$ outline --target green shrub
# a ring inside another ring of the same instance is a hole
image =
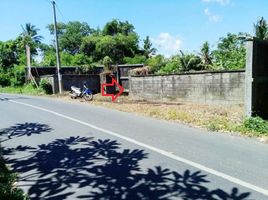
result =
[[[6,166],[1,158],[0,159],[0,199],[11,200],[28,200],[28,199],[25,195],[22,190],[15,187],[15,183],[17,180],[17,175],[9,170]]]
[[[129,64],[142,64],[146,62],[146,57],[142,55],[136,55],[132,58],[133,57],[124,57],[124,60],[123,58],[124,63]]]
[[[268,134],[268,122],[259,117],[250,117],[252,118],[247,118],[244,120],[243,125],[247,130],[251,132],[255,132],[263,134]]]
[[[0,86],[5,87],[5,86],[9,86],[10,84],[10,79],[8,74],[0,72]]]
[[[45,90],[43,91],[47,94],[52,94],[53,92],[52,86],[51,83],[47,82],[49,81],[45,79],[42,79],[40,82],[40,86],[42,90]]]
[[[25,70],[24,66],[15,66],[11,71],[10,76],[11,80],[10,78],[11,82],[11,86],[22,86],[25,82]]]

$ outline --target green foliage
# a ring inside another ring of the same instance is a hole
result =
[[[0,198],[4,200],[26,200],[28,199],[24,194],[22,190],[15,187],[15,185],[14,185],[17,179],[17,175],[9,170],[5,164],[4,163],[1,157],[0,158]]]
[[[129,64],[142,64],[146,63],[146,60],[147,62],[146,56],[140,55],[136,55],[133,57],[124,57],[124,58],[123,62]]]
[[[109,56],[105,56],[103,59],[103,64],[105,68],[106,72],[107,71],[111,70],[111,66],[113,61],[112,60]]]
[[[53,94],[53,91],[51,83],[47,80],[45,79],[41,79],[40,83],[39,84],[40,88],[47,94]]]
[[[154,48],[152,48],[152,44],[150,40],[149,36],[145,36],[147,37],[143,40],[144,43],[143,48],[145,57],[148,58],[150,58],[148,57],[152,54],[155,54],[156,53],[156,49]]]
[[[244,120],[243,125],[246,129],[247,130],[250,132],[255,132],[263,134],[267,134],[268,132],[268,122],[259,117],[250,117],[252,118],[248,118]]]
[[[82,52],[86,55],[93,58],[94,63],[102,60],[105,56],[109,56],[113,61],[115,63],[119,64],[124,62],[124,57],[133,57],[137,54],[138,50],[138,35],[134,31],[134,26],[127,22],[123,22],[116,20],[107,23],[102,31],[97,31],[91,35],[83,38],[82,43],[80,47],[80,52]]]
[[[171,74],[180,72],[182,68],[180,57],[177,55],[178,56],[174,56],[170,58],[168,62],[167,62],[165,66],[161,67],[161,69],[157,72],[160,74]]]
[[[45,93],[42,88],[36,88],[36,86],[32,83],[27,84],[22,86],[15,87],[11,86],[5,87],[0,87],[0,92],[3,93],[13,93],[20,94],[37,95],[43,94]]]
[[[62,23],[58,23],[59,33],[59,42],[61,50],[73,55],[77,53],[79,53],[80,47],[82,43],[83,38],[90,35],[90,34],[94,32],[94,30],[85,22],[82,23],[78,21],[71,21],[66,24]],[[47,28],[50,30],[51,34],[54,34],[54,28],[53,24],[47,26]]]
[[[201,63],[201,58],[198,56],[192,53],[187,53],[185,54],[184,52],[180,51],[181,55],[179,57],[181,65],[181,71],[199,70],[203,70],[204,68],[202,67],[204,67]]]
[[[0,71],[0,86],[3,87],[11,85],[10,84],[10,78],[9,74],[4,73]]]
[[[268,26],[266,21],[262,16],[261,19],[258,20],[256,24],[254,24],[255,34],[256,37],[261,40],[267,40],[268,38]]]
[[[156,73],[157,72],[163,67],[167,64],[167,60],[165,59],[163,55],[157,55],[157,56],[149,58],[146,63],[146,66],[147,64],[150,68],[152,72],[152,73]]]
[[[234,34],[228,33],[226,37],[221,37],[216,50],[215,49],[212,53],[217,70],[218,69],[228,70],[245,68],[246,62],[246,50],[244,46],[244,42],[243,38],[248,34],[240,33],[238,35]]]
[[[26,23],[24,27],[22,26],[23,31],[17,39],[17,42],[16,42],[20,48],[21,49],[25,49],[25,48],[27,45],[30,49],[30,59],[32,59],[32,55],[37,55],[37,50],[40,44],[41,44],[41,40],[44,38],[38,34],[39,29],[36,26],[29,23]],[[26,50],[20,52],[26,54]],[[22,64],[26,64],[26,60],[25,58],[24,63],[20,63]],[[26,58],[26,57],[27,56],[23,57]]]
[[[109,35],[113,36],[118,34],[122,34],[126,36],[127,36],[134,33],[134,26],[127,21],[124,22],[114,19],[113,20],[107,23],[106,24],[103,29],[102,33],[104,34],[102,35]]]
[[[210,47],[208,42],[207,41],[202,45],[200,54],[199,54],[201,58],[201,60],[203,67],[201,68],[208,70],[208,69],[212,69],[213,68],[212,57],[212,53],[210,51]]]
[[[12,86],[22,86],[25,82],[25,67],[23,66],[14,66],[11,71],[9,76],[10,78],[11,87]]]
[[[20,63],[19,62],[17,51],[17,46],[15,41],[11,40],[10,40],[6,42],[1,42],[0,40],[0,65],[1,67],[4,71],[16,64]]]

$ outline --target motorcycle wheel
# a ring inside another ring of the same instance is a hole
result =
[[[70,92],[70,96],[72,99],[76,99],[77,98],[77,94],[73,91]]]
[[[87,101],[89,101],[93,100],[93,94],[86,94],[82,97]]]

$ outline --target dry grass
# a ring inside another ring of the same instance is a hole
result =
[[[191,103],[165,103],[153,102],[135,101],[131,100],[126,96],[122,96],[115,102],[111,102],[111,97],[103,97],[99,94],[94,96],[94,101],[88,102],[91,104],[113,109],[119,110],[125,112],[135,113],[143,116],[147,116],[159,119],[183,123],[191,126],[206,129],[212,131],[217,131],[230,133],[234,134],[241,134],[245,136],[250,136],[259,137],[261,141],[268,142],[268,133],[263,135],[259,134],[259,133],[246,130],[243,126],[243,122],[245,118],[244,113],[244,109],[242,105],[236,105],[232,106],[226,105],[222,106],[218,105],[210,105]],[[61,98],[72,101],[78,101],[76,100],[72,100],[66,96]]]
[[[110,98],[98,96],[97,95],[92,103],[98,105],[126,112],[130,112],[139,114],[160,119],[175,121],[180,122],[194,126],[211,129],[217,131],[219,130],[224,131],[232,125],[236,125],[242,122],[244,117],[243,110],[243,106],[226,106],[210,105],[187,103],[153,103],[132,101],[127,98],[129,97],[122,97],[115,103],[111,102]],[[214,126],[212,122],[217,122],[217,127],[209,127]]]

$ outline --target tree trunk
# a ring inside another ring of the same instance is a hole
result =
[[[32,78],[31,69],[31,56],[30,49],[29,45],[26,44],[26,52],[27,66],[27,82],[30,82]]]

